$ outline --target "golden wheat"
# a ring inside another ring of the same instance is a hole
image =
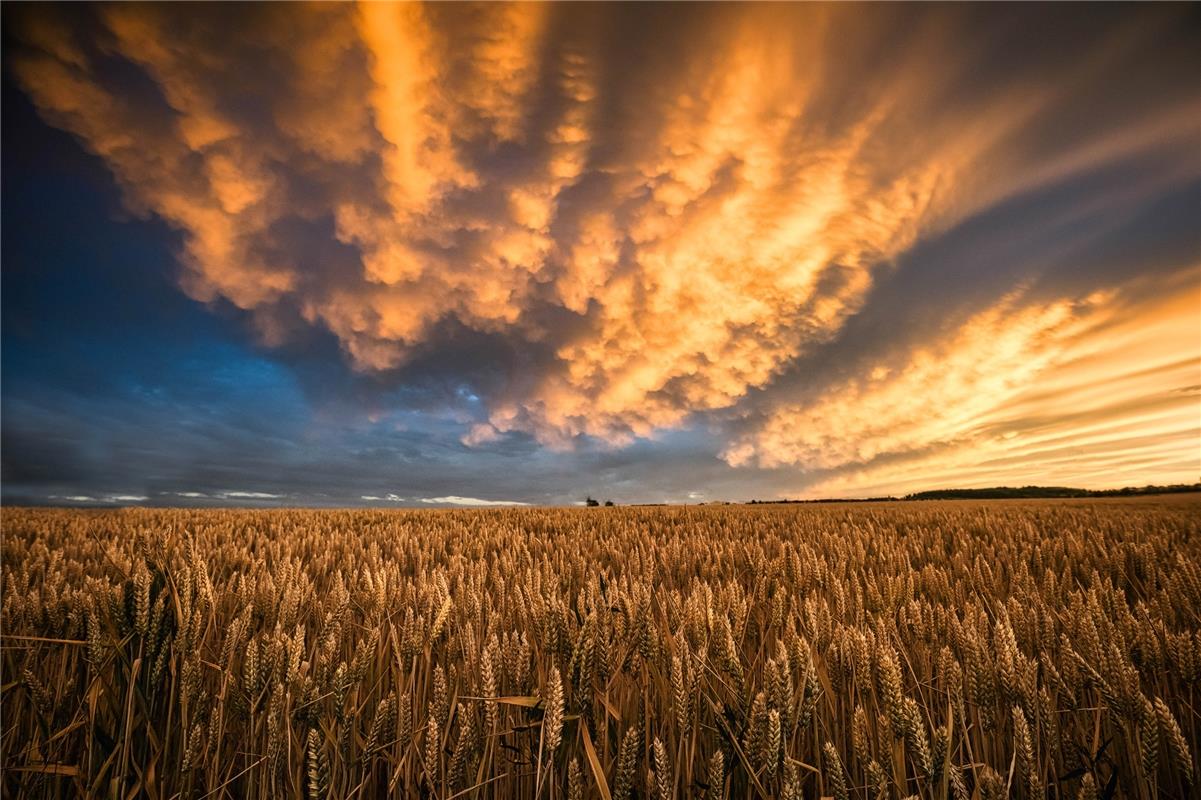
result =
[[[17,797],[365,798],[378,796],[604,798],[884,798],[1187,797],[1196,783],[1201,634],[1201,506],[1195,498],[1088,502],[926,503],[815,506],[395,511],[3,510],[3,796]]]

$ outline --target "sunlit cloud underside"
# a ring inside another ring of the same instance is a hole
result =
[[[826,494],[905,491],[933,486],[1047,483],[1093,486],[1198,480],[1201,470],[1201,276],[1197,254],[1120,272],[1075,264],[1075,280],[1045,281],[1036,258],[988,298],[966,293],[925,299],[938,322],[879,339],[838,374],[806,382],[796,366],[839,347],[851,319],[871,311],[873,294],[920,245],[1022,198],[1137,164],[1139,178],[1079,192],[1079,220],[1119,213],[1201,179],[1196,84],[1185,76],[1150,93],[1097,99],[1095,92],[1144,56],[1177,20],[1165,10],[1105,29],[1055,64],[988,65],[1008,40],[975,32],[969,11],[915,9],[898,33],[892,12],[856,6],[715,6],[646,21],[662,44],[629,52],[607,6],[374,4],[257,6],[235,30],[220,19],[166,6],[118,5],[97,8],[98,25],[82,26],[49,8],[23,19],[14,72],[47,121],[71,132],[111,170],[133,212],[163,220],[181,235],[181,288],[194,298],[242,309],[262,342],[274,348],[313,328],[335,336],[347,361],[364,374],[399,371],[461,329],[503,341],[525,358],[479,391],[483,411],[463,423],[462,444],[482,449],[525,434],[547,448],[569,450],[586,440],[616,447],[693,426],[717,436],[716,453],[734,469],[795,469],[797,491]],[[481,505],[509,503],[446,495],[422,503]],[[116,74],[139,75],[136,92]]]

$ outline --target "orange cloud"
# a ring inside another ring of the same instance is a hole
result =
[[[943,337],[831,387],[807,403],[778,405],[759,429],[729,446],[723,456],[732,465],[798,466],[831,474],[809,490],[834,496],[851,493],[902,492],[935,486],[992,486],[1000,483],[1096,486],[1196,480],[1201,466],[1201,330],[1198,326],[1201,274],[1193,269],[1151,298],[1131,301],[1116,293],[1096,293],[1078,301],[1024,302],[1020,292],[979,313]]]
[[[585,433],[618,445],[684,423],[694,413],[731,409],[803,355],[834,340],[891,263],[918,242],[1005,198],[1196,134],[1194,98],[1171,95],[1131,126],[1118,119],[1036,143],[1027,137],[1078,91],[1116,67],[1170,19],[1116,32],[1053,79],[1029,68],[971,87],[982,42],[965,36],[960,12],[920,15],[895,38],[890,12],[846,6],[713,6],[658,37],[633,70],[597,21],[603,10],[541,4],[434,5],[367,3],[255,8],[235,31],[219,16],[164,6],[105,6],[95,41],[82,38],[50,11],[32,15],[13,63],[18,78],[48,120],[74,133],[111,168],[133,209],[162,218],[183,234],[184,288],[201,301],[225,300],[251,313],[270,342],[286,338],[289,321],[331,331],[357,370],[398,369],[452,324],[545,353],[532,374],[515,376],[486,401],[489,419],[462,440],[471,446],[516,430],[558,447]],[[841,465],[948,440],[987,421],[997,398],[1010,399],[1060,361],[1061,347],[1106,299],[1024,306],[1017,293],[967,324],[944,349],[915,354],[905,374],[882,372],[831,391],[817,406],[783,406],[764,427],[726,450],[730,463]],[[150,87],[126,92],[106,71],[114,57],[136,66]],[[928,389],[947,397],[954,410],[927,420],[913,399]],[[1192,167],[1152,173],[1156,187],[1190,178]],[[297,229],[321,231],[338,246],[315,251]],[[798,435],[789,427],[798,416],[825,422]]]

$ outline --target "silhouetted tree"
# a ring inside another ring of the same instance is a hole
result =
[[[607,507],[614,507],[615,505],[613,501],[611,500],[606,500],[604,504]]]
[[[586,507],[594,507],[599,506],[599,502],[590,496],[588,496],[586,500]]]

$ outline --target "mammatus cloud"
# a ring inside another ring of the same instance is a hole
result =
[[[620,8],[537,5],[370,5],[255,6],[233,27],[221,15],[164,6],[101,6],[88,30],[50,8],[23,19],[14,72],[47,120],[73,133],[111,168],[134,212],[159,217],[182,234],[183,289],[198,300],[224,300],[249,314],[265,342],[282,345],[306,328],[332,333],[355,368],[368,374],[400,370],[462,329],[503,343],[524,357],[481,390],[482,410],[460,441],[477,448],[522,431],[553,447],[567,447],[582,433],[619,445],[688,423],[693,414],[722,411],[735,416],[748,393],[770,387],[790,363],[834,341],[896,259],[919,242],[1005,200],[1135,158],[1158,154],[1165,165],[1147,172],[1158,188],[1194,179],[1196,137],[1195,92],[1168,91],[1131,115],[1074,112],[1174,22],[1166,11],[1098,30],[1093,40],[1060,52],[1053,46],[998,73],[986,58],[1009,53],[1010,41],[966,11],[907,14],[839,6],[696,6],[687,24],[630,18]],[[886,364],[800,405],[785,394],[761,427],[732,442],[723,455],[730,464],[791,465],[827,470],[959,439],[1060,364],[1069,342],[1117,300],[1103,293],[1044,303],[1016,291],[904,365]],[[949,408],[926,420],[913,400],[926,390],[940,392]],[[464,364],[461,380],[476,381],[479,364]]]

